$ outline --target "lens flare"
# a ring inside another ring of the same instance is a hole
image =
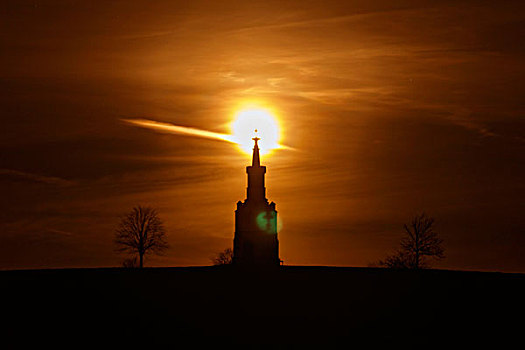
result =
[[[238,144],[241,149],[249,154],[252,152],[254,141],[251,139],[256,136],[260,138],[259,145],[260,153],[264,155],[269,153],[271,150],[280,148],[279,141],[279,128],[276,117],[268,110],[260,108],[247,108],[241,110],[236,114],[235,119],[231,126],[232,130],[232,138],[234,142]],[[258,133],[254,133],[256,129]]]

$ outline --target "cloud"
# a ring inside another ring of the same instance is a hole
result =
[[[62,236],[73,236],[73,233],[66,231],[60,230],[49,228],[47,230],[48,232],[56,234]]]
[[[146,119],[121,119],[125,122],[137,126],[148,129],[152,129],[158,131],[177,134],[205,138],[230,142],[235,143],[232,139],[231,135],[213,132],[196,128],[176,125],[169,123],[160,122]]]
[[[58,177],[48,176],[19,171],[17,170],[1,168],[0,171],[0,176],[2,176],[16,180],[29,181],[27,182],[50,184],[48,185],[64,186],[68,186],[74,183],[68,180],[63,179]]]
[[[466,109],[458,109],[451,114],[449,119],[455,124],[463,127],[468,130],[474,131],[484,137],[495,137],[499,135],[491,131],[484,125],[473,118],[470,111]]]
[[[210,139],[214,140],[225,141],[231,143],[239,144],[233,135],[219,133],[192,127],[181,126],[147,119],[122,119],[122,121],[137,126],[162,132],[163,132]],[[293,148],[285,145],[280,144],[276,147],[283,149],[293,150]]]

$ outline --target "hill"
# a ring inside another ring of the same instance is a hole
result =
[[[324,345],[354,344],[358,342],[414,345],[447,344],[451,341],[478,342],[519,339],[523,330],[525,275],[435,270],[403,271],[372,268],[302,267],[285,266],[275,271],[239,271],[230,266],[212,267],[124,269],[85,269],[0,271],[4,326],[2,340],[18,347],[33,343],[70,347],[79,345],[112,343],[117,345],[204,344],[223,348],[238,344],[277,346],[289,344]]]

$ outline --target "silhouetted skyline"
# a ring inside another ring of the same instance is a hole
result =
[[[0,268],[120,266],[121,257],[114,253],[113,236],[121,216],[138,204],[155,207],[164,223],[170,247],[162,257],[152,257],[147,266],[210,265],[210,257],[233,245],[235,203],[245,195],[244,168],[251,157],[230,143],[141,129],[122,121],[140,118],[227,134],[238,105],[253,100],[273,110],[281,123],[281,143],[294,149],[279,149],[261,157],[267,167],[268,197],[277,203],[282,226],[279,235],[279,257],[288,264],[311,265],[365,266],[386,256],[397,246],[405,222],[422,211],[435,218],[435,230],[443,238],[447,257],[435,264],[436,268],[525,272],[525,183],[525,127],[522,83],[525,79],[524,2],[434,1],[289,2],[275,1],[130,1],[117,2],[17,1],[2,1],[0,16],[2,25],[0,67],[1,110],[0,147]]]

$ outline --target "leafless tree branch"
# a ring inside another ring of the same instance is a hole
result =
[[[413,218],[410,225],[404,224],[406,236],[401,239],[400,243],[401,249],[394,254],[388,257],[384,260],[379,260],[379,265],[394,268],[409,268],[418,269],[428,267],[429,265],[427,257],[438,259],[444,258],[444,254],[443,241],[433,229],[435,220],[424,213],[421,213]]]
[[[214,265],[225,265],[232,264],[233,258],[233,250],[230,248],[228,248],[223,251],[217,254],[217,256],[210,259],[212,260]]]
[[[139,205],[123,217],[116,231],[115,237],[114,241],[116,245],[116,251],[132,254],[137,254],[139,257],[139,266],[143,267],[144,256],[149,253],[162,254],[169,246],[166,240],[166,233],[162,222],[158,216],[157,212],[154,208],[148,207],[143,207]]]

